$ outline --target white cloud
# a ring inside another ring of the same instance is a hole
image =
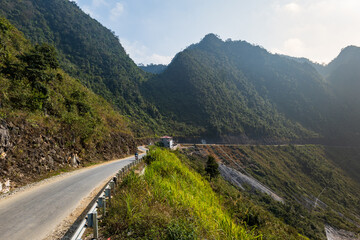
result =
[[[283,10],[284,10],[291,13],[298,13],[302,10],[301,6],[294,2],[290,3],[289,3],[283,6]]]
[[[133,42],[131,42],[125,39],[121,39],[121,43],[129,55],[136,63],[149,64],[151,63],[156,64],[163,64],[167,65],[171,62],[172,58],[171,56],[159,55],[161,54],[154,53],[147,47],[143,44],[137,41]]]
[[[344,0],[340,1],[336,0],[276,0],[273,5],[273,9],[268,10],[273,13],[269,18],[265,20],[271,30],[271,40],[266,39],[269,48],[276,52],[296,56],[302,56],[318,62],[329,62],[339,53],[340,49],[351,44],[360,45],[360,33],[357,29],[356,23],[360,22],[360,1],[356,0]]]
[[[118,2],[118,4],[117,2],[115,6],[110,12],[110,18],[111,20],[115,20],[120,16],[121,16],[124,11],[124,7],[122,3]]]
[[[207,33],[212,32],[219,34],[225,38],[230,37],[235,40],[240,39],[255,43],[277,52],[290,55],[301,55],[315,61],[322,62],[329,62],[339,53],[341,49],[351,44],[360,46],[360,32],[358,28],[360,21],[360,0],[274,0],[252,1],[239,0],[217,1],[173,1],[159,0],[155,1],[141,0],[134,1],[116,0],[76,0],[85,11],[121,36],[139,42],[136,46],[132,43],[133,49],[125,46],[130,55],[136,62],[165,61],[172,58],[168,57],[188,45],[195,42]]]
[[[147,64],[151,63],[158,64],[164,64],[166,65],[170,63],[172,59],[172,57],[170,56],[164,56],[156,54],[152,54],[152,55],[146,58],[146,62]]]
[[[300,39],[296,38],[288,38],[290,39],[286,39],[282,44],[280,48],[275,48],[271,49],[271,52],[274,53],[283,54],[291,56],[300,57],[304,57],[307,49],[305,45]]]
[[[290,55],[299,56],[303,56],[304,52],[305,49],[304,44],[300,39],[296,38],[292,38],[288,39],[284,42],[283,47],[284,51],[290,54]]]
[[[105,1],[107,0],[93,0],[92,2],[92,6],[95,7],[106,6],[110,5]]]
[[[91,10],[93,9],[89,6],[83,6],[82,9],[85,13],[89,14],[91,17],[95,18],[98,16]]]

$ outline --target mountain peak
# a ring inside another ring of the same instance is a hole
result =
[[[327,67],[329,70],[329,72],[331,72],[341,65],[353,63],[354,64],[360,61],[360,47],[354,46],[353,44],[342,49],[339,55],[333,60],[329,63]]]
[[[349,46],[348,46],[342,49],[338,57],[336,58],[345,58],[350,60],[351,59],[354,57],[360,56],[360,48],[356,46],[352,45],[351,45]]]
[[[205,36],[201,41],[201,42],[199,43],[208,45],[211,44],[209,45],[218,44],[224,43],[223,42],[218,35],[217,35],[213,33],[210,33],[206,35]]]
[[[213,33],[210,33],[206,35],[205,36],[203,39],[204,40],[220,40],[221,41],[220,37],[217,35]]]

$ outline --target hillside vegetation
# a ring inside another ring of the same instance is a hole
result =
[[[199,161],[195,156],[206,158],[207,154],[211,154],[224,164],[240,171],[245,171],[253,177],[285,199],[285,204],[277,203],[259,193],[253,194],[251,198],[254,203],[264,206],[267,210],[311,239],[324,239],[324,224],[328,224],[334,227],[360,233],[359,225],[360,205],[359,197],[360,193],[360,183],[357,175],[351,174],[360,170],[357,161],[352,160],[353,154],[358,155],[360,149],[349,149],[308,145],[299,146],[224,146],[200,146],[196,152],[189,150],[193,157],[194,161]],[[343,154],[350,151],[352,154]],[[347,165],[349,167],[338,167]]]
[[[213,34],[208,34],[198,43],[192,45],[176,55],[169,66],[150,65],[143,68],[155,74],[145,72],[134,63],[126,53],[117,36],[81,10],[75,3],[67,0],[5,0],[0,2],[0,15],[6,17],[28,37],[33,44],[47,43],[53,45],[58,53],[60,66],[71,76],[77,78],[86,86],[113,104],[120,113],[130,119],[129,126],[136,137],[151,137],[168,134],[180,137],[203,138],[216,142],[261,143],[295,142],[322,143],[337,145],[358,145],[360,141],[359,129],[360,111],[357,90],[359,86],[358,59],[360,55],[357,47],[352,46],[345,48],[333,62],[326,66],[313,63],[306,59],[273,54],[262,48],[243,41],[223,41]]]
[[[0,111],[1,139],[7,139],[0,148],[1,160],[1,165],[0,179],[9,178],[15,184],[21,184],[38,178],[50,172],[76,165],[96,161],[118,157],[135,151],[135,143],[132,133],[128,126],[128,120],[115,111],[109,103],[86,88],[77,80],[70,77],[59,68],[55,49],[50,45],[44,44],[32,46],[17,29],[4,19],[0,17]],[[76,162],[70,161],[76,154],[81,158]]]
[[[20,30],[35,44],[47,43],[55,46],[59,54],[59,62],[61,67],[70,75],[80,80],[84,85],[110,102],[124,115],[132,119],[130,125],[137,136],[147,136],[163,132],[165,127],[161,124],[162,118],[154,105],[149,104],[142,96],[138,89],[138,84],[144,80],[146,75],[129,57],[120,43],[118,37],[114,33],[86,14],[73,2],[66,0],[5,0],[0,2],[0,16],[5,17]]]
[[[205,126],[207,135],[219,136],[224,135],[230,135],[247,137],[251,139],[271,139],[275,140],[317,138],[321,132],[320,124],[327,121],[327,109],[332,100],[328,87],[316,70],[308,64],[299,63],[277,55],[270,54],[266,50],[242,41],[230,41],[224,42],[214,35],[209,33],[200,43],[191,46],[178,54],[163,73],[155,76],[145,83],[143,91],[146,97],[151,99],[165,115],[171,115],[175,118],[190,124]]]
[[[259,207],[252,205],[250,201],[235,189],[220,178],[213,179],[209,184],[206,175],[201,175],[192,168],[189,159],[178,153],[172,153],[167,150],[157,148],[151,150],[145,161],[148,165],[143,177],[132,173],[122,182],[118,190],[109,213],[103,223],[104,235],[116,239],[223,239],[307,239],[300,235],[292,228],[284,224]]]

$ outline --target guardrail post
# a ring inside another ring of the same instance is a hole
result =
[[[81,239],[81,236],[84,234],[86,227],[93,228],[93,238],[96,239],[98,238],[98,215],[96,211],[96,206],[98,209],[103,208],[103,212],[102,217],[106,217],[106,211],[107,203],[111,208],[111,190],[115,191],[115,187],[118,182],[125,177],[126,173],[127,173],[137,164],[143,161],[143,158],[139,158],[122,167],[116,174],[106,187],[104,191],[101,195],[88,213],[86,218],[82,220],[82,222],[73,235],[71,239]]]
[[[111,197],[111,189],[110,188],[106,188],[105,191],[105,196],[109,198]]]
[[[110,188],[106,188],[105,191],[105,196],[108,197],[109,201],[109,206],[111,206],[111,189]]]
[[[93,218],[93,213],[88,213],[87,216],[87,227],[93,227],[93,221],[94,223]]]
[[[118,180],[117,182],[118,178],[117,173],[116,176],[113,177],[113,182],[114,180],[115,185],[117,185]]]
[[[105,218],[106,214],[106,198],[104,197],[102,197],[100,198],[102,202],[102,206],[101,206],[103,209],[103,215]]]
[[[113,193],[115,193],[115,182],[113,180],[109,182],[111,183],[109,184],[111,189],[113,190]]]
[[[97,206],[98,208],[102,208],[104,203],[104,197],[99,197],[97,201]]]
[[[96,240],[98,237],[98,225],[97,212],[94,212],[93,215],[93,220],[92,218],[93,222],[93,236]]]
[[[98,208],[102,208],[103,210],[103,216],[106,216],[106,198],[104,197],[100,197],[98,200]]]

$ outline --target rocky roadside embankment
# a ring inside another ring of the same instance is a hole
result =
[[[71,133],[60,125],[56,125],[57,129],[41,126],[41,124],[32,122],[27,120],[26,115],[15,119],[0,120],[0,194],[8,192],[13,189],[41,179],[54,174],[60,171],[65,171],[92,163],[110,160],[120,158],[133,153],[136,151],[136,144],[132,136],[118,133],[112,133],[104,140],[100,142],[89,141],[85,142],[79,140],[73,137]]]

